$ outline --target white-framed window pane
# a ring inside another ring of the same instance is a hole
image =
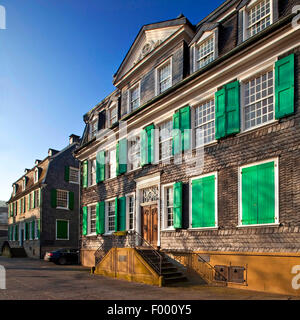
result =
[[[195,125],[196,143],[196,147],[200,147],[203,143],[206,144],[210,142],[215,140],[215,106],[214,99],[212,99],[200,105],[195,108]]]
[[[35,190],[34,193],[35,193],[34,197],[35,201],[35,208],[38,208],[39,206],[39,190]],[[25,200],[24,202],[24,208],[25,206]]]
[[[271,7],[270,0],[263,0],[249,10],[248,15],[248,26],[249,36],[252,36],[256,34],[264,29],[271,24]]]
[[[173,220],[173,187],[168,187],[165,189],[166,195],[166,217],[167,227],[172,227],[174,223]]]
[[[140,167],[140,137],[136,135],[135,139],[130,141],[129,159],[130,163],[130,169],[133,170],[134,170]]]
[[[128,213],[129,217],[128,215],[129,223],[129,230],[135,229],[134,228],[134,196],[129,196],[128,199]]]
[[[274,90],[273,71],[270,71],[263,74],[244,83],[244,115],[243,113],[244,121],[244,129],[246,130],[250,128],[255,127],[268,122],[274,120],[275,115],[274,110],[274,95],[273,97]]]
[[[171,65],[172,64],[168,63],[167,64],[161,67],[158,71],[159,89],[159,93],[161,93],[171,87]]]
[[[98,122],[99,121],[95,120],[94,121],[90,123],[90,139],[92,139],[95,135],[96,137],[96,134],[98,130]]]
[[[115,231],[115,201],[110,201],[108,202],[107,203],[108,209],[107,209],[108,227],[108,232],[112,232]]]
[[[163,160],[172,156],[172,125],[172,120],[162,123],[159,127],[159,148],[160,160]]]
[[[69,170],[69,182],[71,182],[78,183],[79,181],[79,169],[70,167]]]
[[[68,208],[68,191],[57,190],[57,207],[66,208]]]
[[[197,47],[196,57],[196,61],[197,69],[199,69],[203,67],[209,63],[214,60],[214,37],[210,37],[209,39],[205,41]]]
[[[130,107],[131,111],[132,111],[136,109],[140,106],[140,93],[139,86],[136,86],[136,87],[130,90]]]
[[[116,177],[116,149],[113,149],[108,152],[108,170],[108,178],[112,178]]]
[[[90,206],[89,209],[89,234],[96,233],[96,206]]]
[[[115,106],[110,108],[108,113],[109,115],[109,126],[112,126],[116,121],[117,123],[118,118],[117,117],[117,107]]]
[[[90,185],[92,185],[96,184],[96,159],[94,159],[90,161]]]

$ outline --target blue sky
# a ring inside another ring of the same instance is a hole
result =
[[[0,4],[6,8],[6,30],[0,30],[0,179],[0,200],[9,200],[12,183],[22,176],[25,168],[32,168],[36,159],[46,158],[48,148],[63,149],[68,143],[68,136],[72,133],[81,135],[84,127],[82,116],[106,96],[113,91],[112,78],[130,47],[140,28],[145,24],[176,18],[182,12],[194,25],[223,2],[223,0],[200,1],[190,0],[154,0],[126,1],[116,0],[112,1],[90,0],[0,0]]]

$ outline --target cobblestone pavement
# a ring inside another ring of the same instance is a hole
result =
[[[48,262],[23,258],[15,258],[11,259],[0,256],[0,264],[6,268],[6,290],[0,290],[0,300],[53,300],[84,299],[112,300],[204,300],[235,299],[239,300],[268,299],[297,299],[293,297],[249,291],[220,287],[211,287],[196,285],[192,286],[174,287],[166,287],[162,288],[99,276],[90,274],[89,269],[78,266],[60,266]]]

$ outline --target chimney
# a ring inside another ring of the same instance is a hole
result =
[[[59,152],[58,150],[52,149],[50,148],[48,151],[48,156],[50,156],[50,157],[55,155],[55,154]]]
[[[80,137],[74,134],[71,134],[69,137],[69,143],[70,145],[74,143],[79,143],[80,141]]]
[[[27,173],[31,170],[27,168],[26,167],[24,171],[26,175]]]

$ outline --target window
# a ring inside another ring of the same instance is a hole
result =
[[[163,187],[163,200],[164,220],[164,229],[171,228],[172,228],[174,224],[173,217],[173,186],[167,186]]]
[[[57,190],[57,207],[60,208],[64,208],[68,209],[68,200],[69,192],[67,191],[61,190]]]
[[[15,183],[13,186],[13,195],[17,195],[16,194],[17,187]]]
[[[130,170],[134,170],[140,167],[140,137],[138,136],[137,135],[134,139],[129,141],[130,148],[129,149],[129,160]]]
[[[108,127],[112,127],[111,126],[118,121],[118,112],[117,107],[118,106],[114,105],[108,109]]]
[[[195,55],[195,71],[205,66],[215,59],[214,47],[215,43],[214,36],[212,36],[205,40],[203,42],[196,46]]]
[[[108,179],[116,177],[116,149],[113,149],[109,151],[108,150],[107,155],[108,159],[107,160],[107,177]]]
[[[190,225],[191,228],[213,228],[217,226],[217,176],[216,172],[211,174],[205,175],[200,177],[191,179],[190,186]]]
[[[88,207],[88,233],[89,235],[94,234],[96,234],[96,206],[94,205]]]
[[[215,108],[214,99],[213,99],[201,104],[195,108],[195,146],[198,147],[208,143],[215,140]]]
[[[247,11],[247,37],[250,37],[256,34],[261,31],[267,27],[272,23],[271,18],[271,1],[269,0],[264,0],[259,2],[259,3],[255,5]]]
[[[25,191],[26,187],[26,177],[24,177],[22,181],[22,190]]]
[[[67,220],[56,220],[56,240],[69,240],[69,221]]]
[[[89,165],[90,163],[89,170],[89,177],[90,175],[89,182],[90,182],[89,185],[92,186],[96,184],[96,159],[92,159],[94,160],[90,160]]]
[[[255,165],[248,165],[240,168],[239,173],[240,186],[239,205],[240,216],[239,221],[240,226],[246,225],[269,224],[279,223],[278,218],[278,160],[276,160],[258,163]]]
[[[69,182],[74,183],[79,183],[79,169],[77,168],[69,167]]]
[[[107,202],[105,207],[107,208],[107,232],[110,233],[115,231],[115,200],[112,200]]]
[[[136,109],[140,106],[140,86],[138,85],[131,89],[130,89],[129,93],[130,111],[132,111]]]
[[[38,189],[39,190],[35,190],[34,193],[34,200],[35,204],[34,202],[34,207],[37,208],[40,206],[40,190]]]
[[[243,129],[246,130],[264,124],[273,120],[275,116],[274,111],[274,101],[273,92],[274,88],[273,77],[273,71],[269,71],[243,83],[243,89],[244,102],[243,115]]]
[[[39,170],[37,167],[34,172],[34,183],[37,183],[39,178]]]
[[[39,228],[40,230],[39,225],[39,220],[35,220],[35,239],[39,239]]]
[[[170,60],[157,69],[157,93],[159,94],[163,92],[172,86],[172,82],[171,65],[171,60]]]
[[[90,130],[89,134],[90,136],[90,140],[94,137],[95,137],[98,130],[98,123],[97,119],[95,120],[93,120],[90,124]]]
[[[133,230],[134,228],[134,222],[135,204],[135,200],[134,195],[130,195],[128,196],[127,197],[127,205],[128,215],[127,213],[128,219],[128,230]]]
[[[159,154],[160,160],[163,160],[168,158],[172,156],[172,131],[173,125],[172,120],[169,120],[159,125]]]

